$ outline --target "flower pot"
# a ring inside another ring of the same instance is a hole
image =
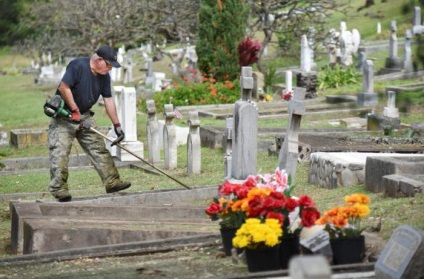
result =
[[[280,245],[275,245],[277,246],[272,247],[253,249],[246,248],[245,251],[248,270],[250,272],[256,272],[276,270],[280,269],[280,261],[279,257]]]
[[[281,268],[283,269],[287,269],[290,259],[295,255],[301,254],[300,253],[300,251],[299,236],[295,235],[287,235],[289,236],[285,236],[281,239],[280,250],[280,260]]]
[[[344,264],[361,263],[365,254],[365,238],[361,234],[361,236],[350,238],[330,239],[330,244],[332,249],[333,255],[333,264],[337,265]]]
[[[233,228],[231,229],[220,229],[221,237],[224,250],[224,251],[227,256],[231,256],[231,251],[233,247],[232,242],[233,237],[234,239],[235,234],[238,229],[237,228]]]

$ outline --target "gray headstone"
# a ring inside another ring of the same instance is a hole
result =
[[[375,278],[380,279],[394,279],[401,278],[403,279],[424,278],[424,232],[423,230],[406,225],[402,225],[395,229],[393,233],[378,259],[375,265]]]
[[[198,115],[198,111],[189,111],[189,118],[188,122],[189,128],[189,133],[187,137],[187,169],[189,175],[194,174],[199,174],[201,171],[201,149],[200,126],[200,121]]]
[[[228,117],[226,120],[226,125],[225,142],[226,140],[225,149],[225,178],[231,178],[231,174],[232,156],[232,131],[234,123],[234,122],[232,117]]]
[[[383,114],[383,116],[391,118],[399,118],[399,112],[397,108],[395,106],[396,92],[394,91],[388,91],[388,103],[387,107],[384,107]]]
[[[357,104],[360,106],[373,106],[378,104],[377,94],[373,93],[374,87],[374,68],[373,61],[371,60],[366,60],[366,61],[363,67],[363,92],[358,94],[357,100]]]
[[[417,26],[422,25],[421,18],[421,8],[419,6],[415,6],[417,7],[414,7],[413,24],[413,26]]]
[[[148,116],[146,128],[147,139],[148,149],[149,162],[153,164],[158,163],[160,160],[159,134],[159,126],[156,114],[156,109],[154,100],[146,100],[147,106],[147,116]]]
[[[411,30],[406,30],[405,33],[404,53],[404,57],[403,66],[404,71],[408,73],[413,71],[412,53],[411,46],[411,41],[412,35]]]
[[[175,116],[174,108],[172,104],[166,104],[164,107],[164,112],[165,124],[163,132],[164,157],[164,163],[165,169],[170,170],[174,170],[177,166],[177,150],[176,129],[173,120]]]
[[[289,106],[288,111],[289,115],[289,120],[286,137],[280,150],[278,161],[280,171],[281,170],[285,170],[291,178],[293,183],[295,178],[298,157],[299,151],[299,134],[301,119],[306,110],[304,102],[306,90],[304,88],[300,88],[296,87],[294,91],[293,99],[289,101]]]

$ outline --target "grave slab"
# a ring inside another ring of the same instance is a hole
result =
[[[389,154],[389,156],[372,156],[368,156],[366,160],[365,175],[365,187],[369,190],[375,193],[384,191],[383,176],[393,174],[397,174],[401,175],[408,174],[416,174],[418,175],[424,173],[424,155],[416,154],[399,154],[396,156],[390,156],[395,154]]]
[[[402,225],[395,229],[387,244],[382,252],[375,265],[375,278],[380,279],[384,279],[388,278],[395,279],[400,278],[404,279],[423,278],[424,276],[424,231],[420,229],[405,225]]]
[[[95,246],[119,244],[133,242],[157,240],[170,238],[183,237],[214,233],[218,233],[218,227],[212,224],[201,226],[195,223],[189,224],[180,223],[176,224],[171,224],[155,223],[151,222],[143,223],[139,221],[120,221],[98,220],[89,219],[83,220],[73,220],[57,218],[35,218],[24,220],[24,229],[23,254],[44,253],[54,251]]]
[[[424,155],[420,154],[390,153],[373,153],[351,152],[313,152],[310,157],[310,165],[308,177],[309,183],[316,184],[328,188],[334,188],[346,186],[350,186],[365,183],[367,179],[372,181],[371,185],[375,185],[375,181],[380,181],[384,175],[393,174],[392,170],[383,170],[383,166],[373,166],[367,164],[370,157],[376,158],[375,161],[379,158],[385,158],[384,160],[388,162],[392,162],[400,159],[401,157],[410,158],[409,161],[420,161],[424,160]],[[372,175],[367,176],[367,170]],[[408,167],[402,167],[402,169],[408,169]]]

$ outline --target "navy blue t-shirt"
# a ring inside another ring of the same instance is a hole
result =
[[[112,97],[110,83],[110,76],[108,72],[105,76],[100,74],[94,75],[91,70],[90,65],[90,58],[76,58],[69,63],[66,69],[66,71],[62,79],[63,82],[69,85],[73,95],[74,100],[82,114],[86,112],[97,102],[100,95],[101,95],[105,98]],[[58,90],[57,90],[56,94],[60,94]]]

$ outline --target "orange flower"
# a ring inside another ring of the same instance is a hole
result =
[[[345,202],[348,204],[353,204],[358,203],[368,205],[370,204],[370,200],[368,196],[363,194],[353,194],[349,196],[346,196],[345,198]]]

